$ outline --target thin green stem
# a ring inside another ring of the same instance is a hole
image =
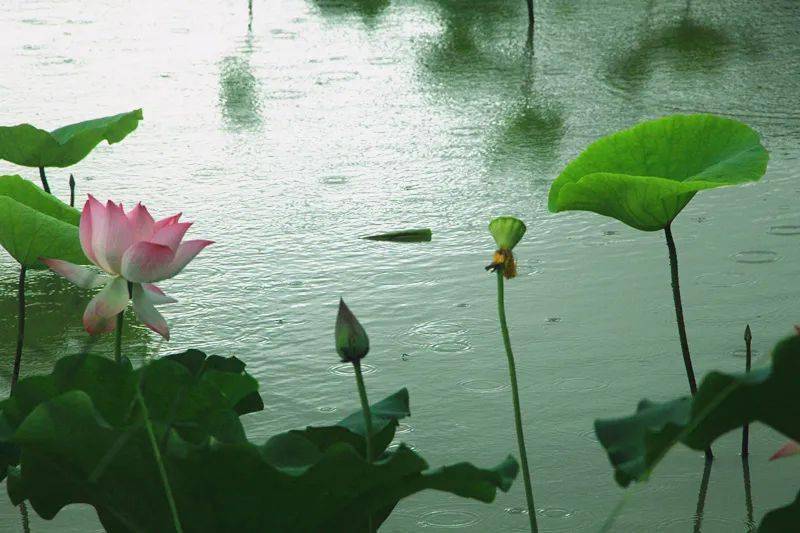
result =
[[[121,363],[122,357],[121,353],[122,341],[122,337],[124,322],[124,310],[118,314],[116,318],[115,341],[114,354],[116,363]]]
[[[504,345],[508,361],[509,375],[511,384],[515,423],[516,434],[519,450],[529,516],[531,531],[537,533],[538,529],[531,478],[523,432],[517,379],[514,356],[512,351],[506,317],[504,298],[504,282],[502,271],[497,270],[497,286],[498,312]]]
[[[680,287],[678,265],[677,252],[669,223],[664,229],[668,249],[671,274],[671,280],[676,317],[681,347],[688,381],[691,393],[694,396],[697,392],[697,386],[689,349],[684,317]],[[713,454],[710,445],[705,451],[706,461],[713,461]]]
[[[746,371],[748,374],[751,370],[752,356],[752,345],[751,347],[752,337],[751,330],[749,324],[746,327],[744,337],[746,348]],[[743,424],[742,437],[741,454],[744,459],[749,455],[749,424]]]
[[[167,475],[152,426],[150,422],[148,409],[141,394],[141,391],[137,389],[137,399],[141,407],[145,426],[149,440],[158,468],[170,510],[175,533],[181,533],[183,532],[170,484]]]
[[[353,363],[360,400],[364,417],[365,428],[366,458],[367,462],[371,463],[374,459],[373,452],[372,436],[373,430],[371,412],[369,404],[365,385],[362,372],[360,360],[355,360]],[[371,533],[375,530],[373,525],[373,521],[371,513],[368,516],[368,531]]]
[[[44,167],[39,167],[39,173],[43,188],[44,188],[45,192],[50,193],[52,193],[51,192],[45,172]]]
[[[13,393],[19,378],[24,342],[26,305],[25,292],[26,267],[21,265],[18,284],[18,325],[16,350],[11,378],[11,392]]]

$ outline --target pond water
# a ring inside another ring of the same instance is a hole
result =
[[[506,286],[512,341],[516,348],[527,437],[542,531],[596,531],[627,492],[613,531],[688,531],[694,528],[703,455],[681,447],[670,454],[648,484],[624,491],[615,484],[607,458],[593,437],[593,419],[632,412],[639,398],[666,399],[688,392],[675,327],[663,234],[641,232],[588,213],[549,215],[546,205],[547,188],[563,166],[595,138],[645,119],[678,112],[711,112],[743,120],[761,133],[772,157],[766,177],[756,185],[700,193],[674,224],[695,371],[743,369],[743,329],[752,325],[757,365],[766,363],[769,348],[800,319],[800,211],[800,147],[800,5],[794,0],[694,2],[670,1],[538,2],[534,51],[527,50],[525,2],[486,0],[256,0],[249,30],[246,0],[146,1],[8,0],[0,15],[4,68],[0,83],[0,124],[31,122],[47,128],[142,106],[146,121],[122,144],[104,145],[72,169],[50,171],[51,188],[65,199],[69,172],[75,173],[80,197],[88,192],[132,204],[140,199],[161,216],[181,211],[195,223],[190,235],[216,240],[181,276],[162,284],[180,303],[163,308],[174,334],[168,345],[139,325],[129,329],[125,342],[135,357],[155,356],[190,347],[241,358],[260,382],[267,409],[245,419],[250,438],[261,440],[276,432],[313,423],[332,423],[359,406],[353,378],[334,353],[332,333],[339,296],[343,296],[371,334],[367,384],[373,401],[408,385],[413,413],[398,436],[436,465],[468,460],[487,467],[516,452],[505,361],[496,319],[494,278],[483,271],[494,248],[485,226],[493,216],[510,213],[527,221],[529,232],[516,250],[521,275]],[[90,295],[47,273],[30,274],[29,328],[23,374],[48,371],[55,359],[87,345],[79,317]],[[403,532],[422,530],[526,531],[522,480],[490,506],[428,491],[403,502],[380,531]],[[701,530],[710,533],[748,529],[737,432],[716,444]],[[755,517],[794,498],[797,487],[796,464],[766,462],[782,438],[759,425],[752,429],[751,475]],[[6,256],[0,259],[0,353],[9,355],[0,370],[6,395],[15,330],[15,264]],[[32,515],[33,531],[84,532],[100,529],[92,509],[72,505],[48,523]],[[404,246],[363,241],[360,235],[409,227],[432,227],[432,243]],[[0,497],[0,529],[11,531],[19,525],[17,510]],[[36,171],[1,163],[0,171],[36,179]],[[109,337],[97,340],[93,349],[109,349]]]

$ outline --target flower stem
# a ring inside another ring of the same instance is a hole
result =
[[[162,458],[149,417],[149,413],[147,407],[141,394],[141,390],[137,389],[137,399],[141,407],[145,426],[150,444],[156,461],[170,510],[175,533],[182,533],[182,529],[176,506]]]
[[[689,349],[686,331],[681,297],[678,266],[677,253],[671,230],[671,226],[669,223],[664,229],[669,255],[671,274],[671,280],[676,317],[681,347],[687,376],[691,393],[694,396],[697,392],[697,386]],[[705,451],[706,461],[713,461],[713,454],[710,445]]]
[[[538,530],[531,478],[524,438],[521,415],[520,403],[514,356],[512,351],[506,318],[504,298],[504,282],[502,271],[497,270],[497,286],[498,312],[504,345],[508,361],[509,375],[511,384],[515,423],[516,434],[519,450],[531,529],[534,533]]]
[[[751,370],[752,354],[751,344],[752,336],[750,326],[748,324],[745,329],[744,338],[746,346],[746,371],[748,374]],[[742,431],[742,437],[741,454],[744,459],[749,455],[749,424],[744,424]]]
[[[121,357],[122,336],[124,321],[124,310],[118,314],[116,318],[116,326],[115,333],[116,331],[114,354],[116,363],[121,363]]]
[[[75,200],[75,191],[76,183],[73,174],[70,174],[69,180],[70,198],[70,206],[74,208]]]
[[[369,404],[361,367],[361,362],[357,358],[353,363],[360,400],[364,417],[365,429],[365,435],[366,451],[365,456],[368,463],[373,462],[372,432],[373,434],[371,412]],[[372,514],[368,513],[368,531],[371,533],[375,531],[373,524]]]
[[[27,267],[21,265],[20,270],[18,286],[18,331],[16,349],[11,379],[11,392],[13,393],[19,378],[24,341],[26,304],[25,297],[25,283]]]
[[[43,188],[44,188],[45,192],[50,193],[52,193],[51,192],[47,179],[45,172],[44,167],[39,167],[39,173]]]

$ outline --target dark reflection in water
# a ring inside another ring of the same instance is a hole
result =
[[[114,334],[108,334],[92,337],[83,330],[82,315],[94,293],[79,289],[67,281],[47,271],[29,271],[26,283],[26,323],[25,340],[21,371],[21,377],[37,373],[49,373],[57,359],[68,354],[87,351],[112,357],[113,352]],[[0,354],[13,354],[17,331],[17,319],[16,276],[11,268],[4,268],[0,286]],[[126,316],[123,340],[124,353],[133,360],[146,356],[150,333],[138,323],[130,311]],[[7,388],[10,380],[13,357],[6,357],[0,368],[3,389]]]
[[[755,530],[756,525],[754,521],[754,511],[752,499],[751,484],[749,464],[749,458],[743,455],[742,460],[743,475],[745,499],[746,513],[746,531],[750,532]]]
[[[368,26],[373,26],[383,14],[390,4],[390,0],[312,0],[314,4],[322,16],[329,18],[344,17],[348,17],[353,15],[360,16],[363,22]]]
[[[261,84],[258,78],[254,75],[251,63],[251,56],[253,52],[253,36],[249,31],[247,36],[235,55],[227,56],[220,61],[220,79],[219,102],[223,117],[227,125],[233,129],[255,129],[262,123],[261,110]]]
[[[654,9],[655,2],[650,1],[647,6],[635,44],[631,47],[612,56],[608,69],[607,76],[611,84],[627,92],[641,92],[661,64],[667,65],[677,73],[682,74],[693,72],[704,73],[717,71],[726,66],[733,54],[740,51],[750,55],[758,55],[760,48],[758,42],[745,31],[736,31],[734,36],[729,28],[716,27],[691,14],[691,4],[687,3],[686,8],[677,20],[673,19],[666,23],[652,23],[657,19]]]
[[[711,468],[713,464],[713,461],[706,461],[704,467],[703,473],[699,490],[694,520],[694,527],[693,529],[694,533],[700,533],[702,530],[702,524],[704,513],[706,500],[710,478]]]

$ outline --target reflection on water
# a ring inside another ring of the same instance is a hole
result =
[[[252,129],[261,124],[261,84],[258,78],[254,75],[251,63],[251,58],[253,51],[253,37],[250,31],[235,55],[227,56],[220,61],[219,88],[219,101],[223,116],[228,126],[234,129]]]
[[[26,323],[25,340],[21,370],[21,376],[49,372],[57,359],[71,353],[88,352],[113,356],[114,335],[89,336],[83,329],[82,315],[93,294],[89,291],[78,289],[71,283],[48,271],[29,271],[26,281]],[[17,280],[11,275],[4,275],[0,283],[0,354],[13,354],[17,336],[17,314],[18,306],[16,292]],[[148,354],[148,344],[151,338],[147,329],[138,323],[130,311],[126,316],[123,343],[126,355],[135,361]],[[0,365],[0,381],[6,384],[10,381],[11,365]],[[2,271],[10,274],[10,270]]]
[[[355,15],[360,16],[364,23],[369,26],[373,26],[379,18],[390,5],[390,0],[311,0],[322,16],[334,18],[337,17]]]

